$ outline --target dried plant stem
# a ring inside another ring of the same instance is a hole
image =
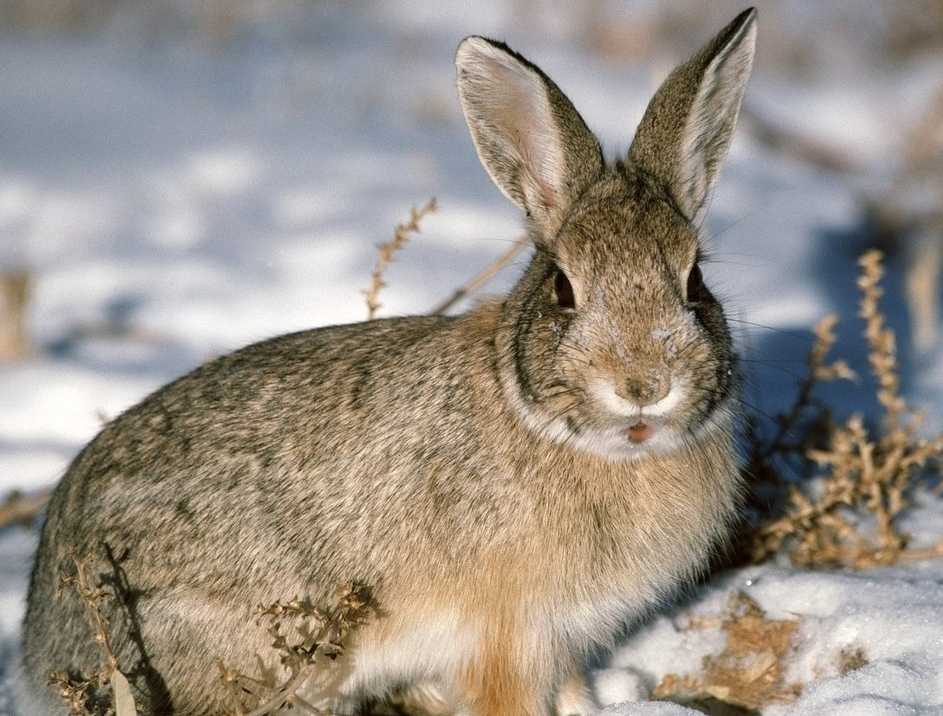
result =
[[[858,284],[861,294],[859,313],[865,324],[871,370],[877,383],[877,398],[883,409],[882,426],[870,432],[861,416],[853,416],[840,426],[825,425],[824,435],[806,435],[799,442],[807,459],[819,468],[821,480],[820,491],[811,498],[794,486],[789,492],[789,506],[784,516],[760,528],[754,538],[753,561],[762,561],[785,546],[793,562],[803,566],[841,565],[859,569],[943,555],[943,544],[917,549],[907,549],[908,537],[897,528],[898,517],[910,504],[914,479],[930,462],[943,456],[943,435],[929,441],[918,438],[919,420],[901,397],[894,335],[880,309],[882,258],[878,251],[869,251],[861,257]],[[809,360],[809,376],[801,383],[800,394],[806,401],[816,380],[843,377],[848,370],[841,362],[824,367],[823,360],[833,341],[831,325],[819,324],[818,339]],[[874,535],[862,531],[857,516],[868,515],[874,520]],[[766,454],[784,450],[780,445]]]
[[[741,119],[755,139],[769,148],[828,171],[851,172],[861,169],[848,154],[839,148],[797,131],[778,126],[764,117],[749,106],[744,106],[741,110]]]
[[[31,348],[27,327],[27,312],[32,280],[31,274],[25,270],[0,271],[0,360],[19,360],[29,355]]]
[[[95,641],[98,645],[105,661],[104,671],[108,678],[114,670],[118,670],[118,662],[113,650],[108,633],[108,623],[101,610],[101,601],[111,595],[107,591],[94,587],[89,580],[86,562],[73,554],[72,559],[76,574],[72,577],[64,577],[62,581],[63,585],[72,585],[85,605],[87,616],[95,634]]]
[[[87,675],[75,674],[64,671],[54,672],[49,675],[49,683],[57,688],[72,714],[102,714],[106,716],[136,716],[137,712],[129,684],[125,676],[119,669],[117,659],[109,637],[108,621],[102,612],[101,603],[115,594],[93,584],[89,576],[87,564],[73,552],[70,556],[74,571],[73,575],[62,575],[59,586],[60,597],[63,589],[71,587],[83,602],[90,625],[103,662],[102,669]],[[109,694],[106,700],[103,691]]]
[[[808,355],[806,375],[801,379],[797,396],[789,410],[777,418],[777,432],[765,446],[757,444],[760,450],[755,459],[768,460],[777,453],[787,451],[789,447],[785,441],[799,425],[812,403],[813,390],[818,383],[840,379],[847,380],[854,380],[856,375],[843,359],[827,363],[827,357],[836,341],[834,330],[839,320],[837,315],[829,314],[819,321],[814,328],[815,341]]]
[[[899,425],[899,420],[906,406],[899,393],[900,382],[897,372],[896,345],[894,332],[885,325],[884,316],[879,308],[879,301],[884,291],[879,285],[883,276],[882,255],[880,251],[872,250],[865,253],[859,260],[862,271],[857,283],[861,291],[859,307],[859,315],[865,322],[865,335],[870,346],[869,359],[872,371],[879,384],[878,399],[885,411],[888,432],[893,432]]]
[[[296,693],[312,675],[314,671],[314,665],[310,664],[299,670],[288,682],[281,687],[275,695],[244,716],[266,716],[276,709],[287,703],[293,703],[296,697]],[[324,713],[320,710],[315,709],[314,713],[319,714]],[[315,707],[308,705],[311,710]]]
[[[9,494],[0,506],[0,529],[16,524],[26,525],[32,522],[46,506],[51,494],[51,490],[44,490],[40,492],[29,494],[23,494],[15,491]]]
[[[308,702],[296,693],[312,678],[320,678],[314,689],[320,698],[329,698],[349,672],[336,661],[344,654],[349,633],[368,621],[375,613],[369,589],[360,584],[350,583],[340,587],[336,603],[326,611],[298,598],[286,602],[278,602],[258,609],[259,620],[267,622],[267,630],[272,638],[272,645],[286,673],[282,684],[271,674],[260,679],[229,669],[219,660],[218,665],[223,680],[231,692],[236,716],[264,716],[278,712],[286,705],[311,714],[325,714],[329,713]],[[290,622],[294,629],[287,628]]]
[[[902,551],[898,554],[898,562],[906,562],[919,561],[936,558],[943,557],[943,542],[924,548],[909,548]]]
[[[457,289],[444,301],[432,309],[431,314],[436,315],[442,315],[456,304],[479,289],[488,282],[515,257],[522,251],[527,244],[527,236],[522,236],[514,241],[510,248],[503,253],[476,275]]]
[[[374,319],[382,305],[379,301],[379,293],[387,285],[383,279],[383,275],[397,252],[405,246],[412,234],[420,232],[420,221],[428,214],[434,212],[437,208],[437,200],[433,197],[422,207],[418,209],[411,207],[409,220],[396,226],[393,239],[378,246],[378,258],[371,275],[371,285],[365,292],[368,320]]]

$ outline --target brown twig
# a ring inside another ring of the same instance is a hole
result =
[[[112,671],[118,668],[118,662],[113,651],[108,633],[108,623],[101,610],[101,602],[112,595],[108,591],[92,585],[89,579],[85,561],[73,553],[71,559],[76,573],[71,576],[62,576],[60,580],[60,590],[71,586],[79,596],[85,605],[90,624],[95,634],[94,641],[98,644],[105,662],[103,670],[109,678]]]
[[[49,677],[50,684],[55,686],[73,714],[103,713],[107,715],[128,716],[135,714],[136,710],[127,680],[119,669],[118,662],[109,636],[108,621],[102,612],[101,604],[105,599],[113,597],[112,593],[92,583],[85,561],[72,552],[70,558],[75,574],[61,576],[59,586],[59,596],[67,588],[72,588],[82,601],[103,662],[99,670],[87,675],[73,675],[66,672],[52,672]],[[104,696],[105,690],[111,693],[109,697]]]
[[[805,135],[795,130],[776,125],[764,117],[751,107],[743,106],[740,116],[755,139],[773,150],[789,155],[819,168],[831,171],[852,172],[862,169],[846,153],[819,139]]]
[[[420,222],[423,217],[437,209],[437,200],[433,197],[422,207],[418,209],[411,207],[409,221],[396,225],[393,238],[389,241],[379,245],[378,250],[378,258],[371,275],[371,283],[369,288],[363,292],[366,298],[368,320],[374,319],[382,305],[379,301],[379,292],[387,285],[383,279],[384,272],[392,261],[397,251],[401,250],[409,240],[411,234],[420,232]]]
[[[45,490],[35,493],[27,494],[17,491],[11,491],[0,506],[0,529],[13,525],[29,525],[42,511],[48,503],[52,490]]]
[[[898,428],[901,415],[906,407],[899,393],[900,385],[896,355],[896,344],[894,332],[886,326],[884,316],[879,307],[879,301],[884,291],[879,285],[883,276],[882,255],[880,251],[872,250],[865,253],[858,262],[862,270],[857,282],[862,294],[859,304],[859,315],[865,322],[865,333],[869,346],[869,361],[873,374],[879,385],[877,397],[885,412],[888,432],[892,432]]]
[[[858,261],[862,271],[857,282],[861,293],[859,313],[864,322],[869,348],[869,361],[877,386],[877,398],[883,410],[883,423],[873,434],[860,416],[853,416],[842,425],[828,428],[827,435],[817,436],[819,446],[808,436],[798,442],[821,475],[820,489],[811,497],[793,485],[785,515],[761,527],[754,537],[753,558],[757,562],[786,547],[794,564],[806,566],[842,565],[859,569],[942,555],[943,544],[914,550],[907,547],[908,536],[900,532],[897,519],[909,505],[915,477],[931,462],[943,456],[943,435],[929,441],[917,438],[918,420],[900,395],[895,339],[879,307],[882,256],[878,251],[869,251]],[[814,379],[817,366],[831,344],[825,339],[831,330],[822,332],[810,359],[810,373]],[[871,515],[875,525],[874,535],[861,531],[856,515]],[[826,371],[821,377],[834,377]]]
[[[327,694],[344,675],[339,668],[330,664],[343,654],[349,633],[370,619],[375,611],[369,589],[360,584],[346,584],[339,591],[338,600],[330,610],[323,610],[297,598],[289,602],[278,602],[258,609],[259,619],[267,621],[267,629],[272,638],[272,647],[279,655],[280,661],[288,675],[283,683],[277,683],[272,675],[259,679],[228,669],[222,662],[218,662],[222,678],[230,687],[237,716],[265,716],[288,704],[312,714],[328,713],[300,697],[297,692],[312,678],[322,676],[319,693]],[[287,619],[294,622],[296,636],[290,641],[284,623]],[[247,709],[242,705],[245,697],[252,701]]]
[[[282,686],[273,696],[256,708],[248,712],[245,716],[266,716],[287,703],[292,703],[297,692],[303,685],[313,674],[313,663],[301,669]],[[315,710],[315,713],[320,714],[324,712],[320,710]],[[312,706],[309,708],[316,708]]]
[[[807,358],[807,372],[800,381],[797,396],[789,410],[777,417],[777,432],[767,444],[756,443],[755,446],[760,450],[754,459],[767,460],[777,454],[788,449],[785,440],[797,428],[813,402],[813,390],[819,383],[837,380],[855,380],[857,376],[844,360],[838,360],[828,363],[827,358],[836,340],[834,330],[839,318],[834,314],[829,314],[819,321],[813,329],[815,340]],[[801,445],[796,446],[801,449]]]
[[[432,309],[431,314],[436,315],[443,314],[463,299],[477,291],[490,280],[516,256],[524,249],[528,242],[525,235],[515,240],[511,247],[464,284],[458,288],[445,300]]]
[[[0,360],[18,360],[27,357],[32,349],[27,328],[28,303],[30,299],[32,279],[30,272],[25,270],[0,271]]]

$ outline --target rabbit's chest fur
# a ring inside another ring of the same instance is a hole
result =
[[[521,585],[520,608],[574,647],[582,648],[610,639],[624,621],[634,619],[669,595],[678,582],[695,574],[718,541],[722,540],[735,510],[737,488],[736,468],[723,445],[702,445],[700,455],[677,455],[617,465],[581,456],[548,455],[546,460],[536,460],[528,472],[516,477],[545,486],[547,493],[533,497],[531,515],[519,519],[522,540],[526,545],[514,559],[496,561],[506,572],[500,582]]]

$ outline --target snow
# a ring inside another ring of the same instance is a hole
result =
[[[26,266],[36,278],[29,325],[40,350],[25,363],[0,365],[0,493],[49,487],[102,423],[168,380],[210,357],[262,338],[312,326],[361,320],[375,247],[414,206],[435,195],[441,206],[388,271],[383,315],[425,312],[504,250],[521,232],[520,218],[479,167],[453,89],[453,50],[463,35],[477,32],[504,38],[540,64],[572,98],[611,155],[624,150],[664,64],[663,56],[646,64],[606,61],[575,39],[562,5],[527,31],[512,3],[387,3],[368,12],[355,4],[292,6],[280,23],[261,18],[228,45],[219,48],[173,36],[150,40],[132,15],[89,34],[0,37],[0,266]],[[594,675],[594,690],[609,714],[694,714],[680,705],[640,702],[666,673],[696,673],[704,657],[723,648],[722,632],[681,628],[690,615],[720,615],[730,593],[743,589],[772,617],[802,622],[789,678],[807,685],[795,705],[768,707],[765,714],[924,714],[943,713],[943,563],[927,562],[860,573],[810,572],[773,564],[724,574],[633,631]],[[855,316],[854,259],[863,246],[854,233],[858,207],[854,183],[770,153],[741,132],[710,207],[707,281],[725,299],[751,374],[745,398],[771,414],[789,398],[810,342],[809,325],[831,310],[843,314],[840,346],[861,374],[868,372]],[[836,142],[880,175],[898,146],[901,113],[917,111],[941,63],[932,60],[907,69],[908,82],[888,73],[853,83],[832,76],[799,87],[761,66],[746,95],[764,114]],[[943,348],[924,358],[910,354],[899,259],[891,259],[887,299],[889,320],[900,333],[905,391],[928,409],[928,427],[941,426]],[[13,658],[35,533],[18,528],[0,531],[0,662]],[[905,525],[926,540],[943,533],[941,499],[925,494]],[[873,408],[867,389],[839,384],[827,395],[849,411]],[[845,647],[861,647],[869,663],[843,677],[837,672],[836,657]],[[499,291],[512,281],[524,258],[503,271],[488,290]]]
[[[617,651],[597,688],[597,695],[610,705],[618,705],[618,685],[642,682],[642,688],[629,689],[628,694],[647,693],[668,673],[697,673],[704,656],[719,653],[725,639],[719,629],[685,629],[691,617],[716,617],[724,614],[728,594],[742,590],[762,607],[770,619],[799,619],[799,635],[786,680],[808,685],[796,704],[769,706],[763,712],[772,716],[833,713],[862,715],[938,713],[943,701],[943,608],[940,598],[943,564],[929,562],[919,565],[881,569],[858,573],[804,571],[769,565],[741,570],[718,579],[685,605],[650,622]],[[839,658],[843,650],[861,649],[869,663],[843,677],[839,673]],[[648,713],[631,708],[611,711],[622,714]]]

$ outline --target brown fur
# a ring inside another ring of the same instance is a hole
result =
[[[109,606],[117,655],[143,713],[214,714],[224,708],[225,692],[212,667],[216,659],[250,673],[259,654],[274,667],[266,633],[252,619],[252,607],[297,595],[326,602],[337,584],[354,579],[372,585],[383,616],[358,631],[344,694],[349,701],[416,683],[433,684],[444,700],[474,716],[547,716],[560,689],[571,686],[584,656],[664,598],[699,569],[734,517],[739,486],[731,434],[737,371],[722,308],[706,288],[691,279],[698,254],[696,228],[680,203],[675,169],[632,159],[604,166],[597,143],[562,92],[532,65],[500,45],[474,37],[459,50],[459,87],[479,154],[501,189],[528,212],[537,253],[510,295],[455,318],[416,317],[333,327],[279,337],[217,359],[163,388],[112,422],[76,458],[52,497],[34,569],[24,630],[24,667],[38,693],[51,669],[92,670],[99,660],[78,598],[55,599],[59,570],[70,554],[109,556],[101,572],[128,585],[121,600]],[[600,381],[655,411],[653,386],[682,386],[674,405],[656,416],[658,442],[637,448],[620,436],[637,416],[615,412],[598,393]],[[682,157],[677,137],[669,134],[661,162],[696,162],[709,188],[730,136],[697,145],[697,157]],[[753,16],[745,13],[711,47],[723,56],[750,53]],[[710,114],[696,97],[740,96],[732,91],[693,93],[670,112]],[[560,270],[572,281],[576,307],[564,307],[557,292]],[[532,113],[537,142],[519,147],[524,111]],[[637,135],[636,147],[657,141],[657,116]],[[698,86],[704,52],[683,74],[686,84]],[[729,135],[733,125],[725,121],[699,130]],[[710,82],[746,81],[719,71]]]

